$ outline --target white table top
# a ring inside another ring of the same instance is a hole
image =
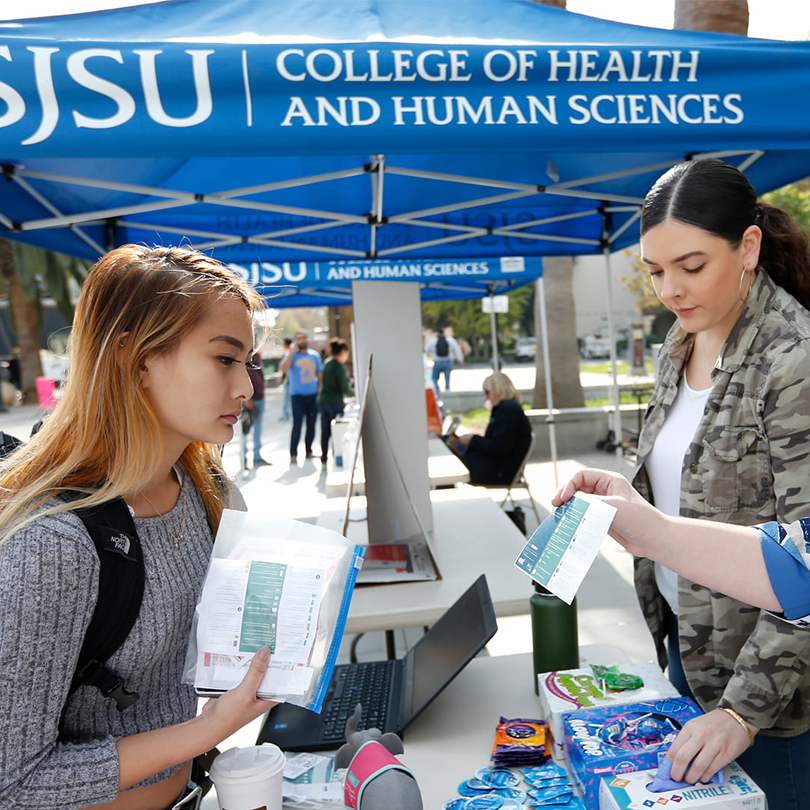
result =
[[[469,482],[470,478],[469,470],[453,452],[436,436],[430,436],[428,444],[428,474],[431,488],[443,486],[450,486],[458,483]],[[327,474],[325,483],[326,493],[332,495],[345,495],[348,487],[350,471],[348,467],[333,467]],[[354,474],[353,487],[353,494],[360,495],[365,494],[365,481],[362,465],[359,461]]]
[[[525,614],[529,611],[529,601],[533,591],[530,578],[514,566],[514,561],[525,543],[525,538],[499,506],[486,494],[472,488],[431,491],[434,525],[432,549],[441,577],[437,581],[360,586],[355,589],[345,631],[352,633],[432,625],[482,573],[486,575],[496,614],[502,616]],[[343,508],[321,513],[318,525],[338,531],[342,528]],[[348,537],[358,543],[367,542],[367,523],[350,522]],[[364,507],[364,498],[352,500],[353,507]]]

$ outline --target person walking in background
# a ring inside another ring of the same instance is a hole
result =
[[[347,342],[339,338],[331,338],[330,343],[330,356],[326,361],[323,368],[321,389],[318,395],[318,403],[321,416],[321,461],[326,463],[328,458],[329,442],[331,435],[331,421],[344,413],[344,399],[354,395],[346,369],[346,364],[349,358],[349,350]]]
[[[759,201],[745,174],[718,159],[699,159],[676,165],[652,186],[641,211],[641,249],[657,297],[678,316],[659,354],[659,375],[639,438],[634,487],[665,514],[743,525],[793,521],[810,513],[810,484],[807,465],[810,416],[810,248],[807,237],[784,211]],[[792,810],[807,806],[810,777],[805,765],[810,755],[810,651],[807,632],[703,586],[647,559],[636,559],[635,581],[639,602],[670,680],[684,695],[693,695],[706,713],[686,723],[669,752],[679,760],[672,774],[680,779],[682,761],[696,759],[687,779],[707,776],[735,758],[767,794],[769,807]]]
[[[253,437],[253,467],[268,466],[272,464],[261,457],[263,416],[265,407],[265,381],[261,354],[257,352],[252,357],[248,367],[248,371],[253,387],[253,395],[251,399],[245,401],[244,408],[250,412],[251,420],[251,430]],[[246,462],[246,437],[243,437],[243,462]]]
[[[304,445],[307,458],[312,458],[312,445],[314,440],[318,409],[317,396],[321,384],[322,361],[319,353],[309,348],[309,338],[306,332],[300,331],[295,334],[293,350],[288,353],[282,361],[280,368],[289,377],[293,421],[290,448],[291,463],[297,463],[297,453],[302,427],[306,421]]]
[[[441,374],[445,375],[445,390],[450,391],[450,373],[455,363],[464,365],[464,356],[458,343],[452,336],[445,336],[443,329],[436,329],[434,338],[426,345],[425,350],[433,361],[432,379],[437,398],[439,394],[439,381]]]
[[[283,375],[283,405],[281,421],[289,421],[291,417],[291,400],[289,376],[286,372]],[[284,355],[282,359],[286,358],[287,354],[293,350],[293,341],[289,338],[284,338]]]

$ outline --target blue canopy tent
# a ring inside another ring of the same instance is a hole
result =
[[[0,162],[7,182],[0,185],[0,235],[92,259],[117,243],[185,241],[241,268],[327,260],[430,260],[601,253],[605,255],[635,242],[638,207],[651,182],[670,165],[693,155],[712,154],[740,165],[760,193],[810,174],[810,107],[799,103],[810,87],[810,44],[761,41],[715,34],[649,29],[602,21],[523,0],[217,0],[171,0],[157,4],[95,13],[0,23]],[[458,277],[434,281],[452,294],[463,285]]]
[[[0,234],[88,258],[125,241],[185,240],[237,265],[323,260],[445,259],[597,253],[634,243],[638,203],[653,179],[672,163],[694,154],[715,153],[743,166],[760,192],[810,173],[810,109],[798,103],[810,85],[810,44],[757,41],[733,36],[640,28],[585,17],[523,0],[357,0],[298,2],[283,0],[169,0],[164,3],[85,14],[0,23],[0,159],[7,182],[0,187]]]

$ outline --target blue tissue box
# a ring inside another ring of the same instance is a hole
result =
[[[702,714],[702,710],[691,698],[671,697],[633,703],[600,707],[567,715],[563,722],[563,730],[571,775],[578,785],[589,810],[598,810],[600,779],[657,767],[659,751],[667,750],[684,724],[691,719]]]

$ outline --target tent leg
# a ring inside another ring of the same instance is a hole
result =
[[[611,422],[615,437],[616,447],[615,453],[620,456],[622,452],[622,429],[620,405],[620,391],[618,381],[615,318],[614,311],[613,288],[609,247],[605,246],[603,253],[605,258],[607,296],[608,304],[608,326],[610,346],[610,358],[612,374],[611,395],[613,410],[611,417]]]
[[[497,331],[497,319],[495,309],[495,305],[494,294],[490,291],[490,304],[491,312],[490,314],[493,358],[493,368],[494,372],[500,372],[500,367]]]
[[[539,297],[543,359],[547,407],[548,413],[547,419],[549,438],[549,444],[552,462],[555,487],[559,487],[557,460],[556,431],[550,365],[550,357],[548,335],[547,314],[543,277],[537,279],[537,292]]]

